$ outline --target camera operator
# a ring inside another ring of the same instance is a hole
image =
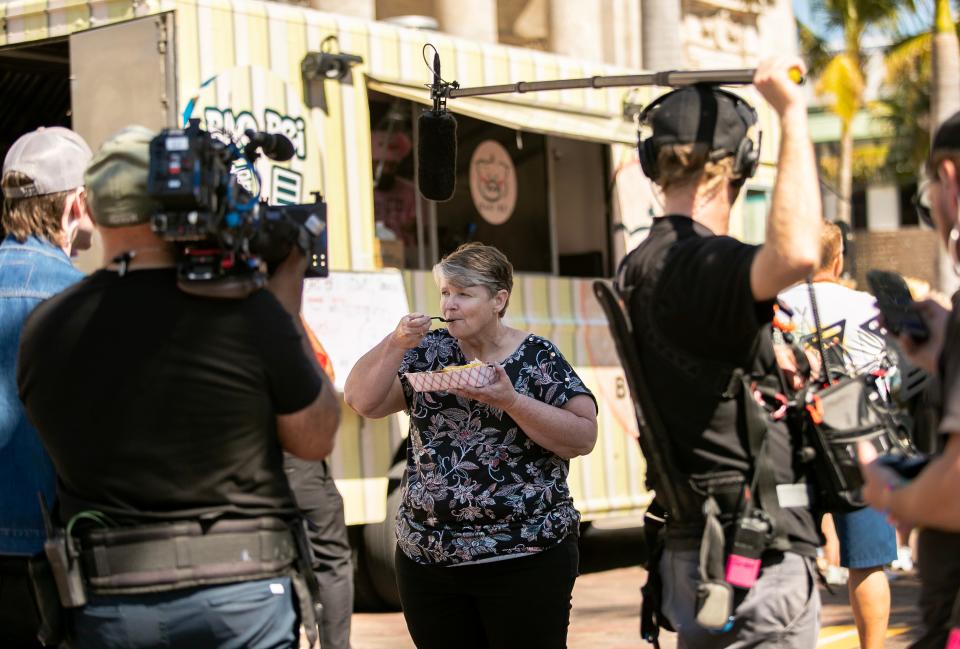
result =
[[[84,197],[83,172],[93,153],[77,133],[60,126],[35,130],[18,138],[7,153],[3,167],[2,188],[5,199],[0,229],[7,233],[0,247],[0,397],[0,632],[5,642],[21,647],[38,646],[38,632],[44,636],[44,643],[54,641],[36,603],[40,589],[31,575],[42,563],[45,532],[37,493],[41,492],[50,503],[55,499],[55,477],[53,467],[17,396],[15,365],[21,329],[29,313],[41,302],[84,277],[69,261],[75,251],[89,248],[93,227]]]
[[[69,627],[74,647],[297,647],[298,638],[297,600],[304,625],[314,616],[301,573],[296,570],[298,513],[283,471],[283,449],[307,459],[321,459],[331,451],[340,413],[335,393],[309,351],[298,318],[306,259],[295,249],[270,278],[270,291],[259,290],[242,299],[203,299],[178,290],[173,247],[153,233],[148,222],[156,207],[146,194],[151,131],[131,126],[110,138],[92,160],[85,177],[91,211],[102,232],[106,267],[37,308],[24,327],[18,369],[19,394],[52,459],[58,475],[59,522],[66,532],[65,551],[46,550],[53,566],[68,586],[59,592],[70,613]]]
[[[819,191],[802,90],[789,77],[791,68],[804,69],[799,58],[765,61],[757,70],[753,84],[778,113],[782,132],[777,177],[763,246],[747,245],[727,236],[732,206],[744,181],[754,172],[759,152],[751,134],[757,122],[756,112],[741,98],[710,86],[689,86],[664,95],[646,108],[640,122],[653,132],[639,144],[642,169],[662,189],[666,216],[656,219],[647,240],[626,258],[617,279],[631,317],[644,375],[678,465],[675,472],[687,479],[675,487],[689,491],[688,502],[717,504],[726,539],[707,546],[709,529],[716,527],[700,507],[667,513],[664,553],[658,567],[663,586],[661,612],[678,632],[678,647],[745,647],[770,642],[779,647],[814,647],[817,640],[820,607],[813,564],[819,539],[801,478],[793,469],[793,443],[784,423],[763,415],[756,436],[749,434],[748,400],[755,398],[745,376],[777,374],[769,329],[777,293],[810,274],[818,260],[821,223]],[[775,542],[755,549],[759,576],[748,590],[740,588],[723,597],[733,615],[710,629],[700,622],[718,589],[730,592],[723,576],[705,574],[699,550],[712,560],[714,550],[722,553],[748,503],[773,523]],[[750,478],[762,470],[773,483],[748,492]]]
[[[903,527],[917,526],[922,528],[918,537],[918,574],[921,580],[920,604],[926,632],[914,647],[944,647],[951,627],[960,625],[960,620],[951,620],[951,612],[960,587],[960,513],[960,501],[955,497],[960,491],[960,318],[957,293],[953,297],[952,309],[948,310],[932,299],[914,304],[929,331],[929,338],[921,344],[905,333],[898,338],[903,350],[912,362],[941,380],[943,400],[940,430],[945,439],[942,451],[910,482],[880,462],[874,462],[876,451],[861,444],[860,454],[865,476],[864,497],[873,507],[886,513]],[[926,167],[927,181],[919,186],[917,203],[922,220],[935,228],[952,259],[955,270],[960,270],[960,220],[958,212],[960,197],[960,112],[942,123],[935,133]]]

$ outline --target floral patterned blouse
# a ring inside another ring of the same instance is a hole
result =
[[[431,371],[468,362],[454,337],[445,328],[429,332],[417,347],[406,352],[399,371],[411,421],[402,501],[397,520],[398,547],[410,559],[421,564],[446,565],[501,558],[548,549],[578,530],[580,516],[574,506],[566,481],[570,463],[530,440],[506,412],[447,392],[414,392],[403,372]],[[530,334],[502,365],[519,393],[560,408],[579,393],[594,398],[556,347],[544,338]]]

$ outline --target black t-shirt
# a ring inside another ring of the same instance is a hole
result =
[[[276,415],[300,411],[315,399],[322,384],[304,349],[291,317],[268,291],[259,291],[241,301],[192,297],[176,288],[174,269],[130,271],[125,277],[101,270],[38,307],[27,321],[22,334],[18,371],[19,394],[56,466],[63,519],[85,509],[101,510],[123,524],[222,515],[232,516],[282,515],[296,511],[283,471],[283,459],[276,428]]]
[[[776,370],[770,336],[757,336],[772,320],[774,301],[755,301],[750,284],[750,268],[758,248],[726,236],[717,236],[706,227],[685,216],[668,216],[655,220],[647,245],[656,246],[657,253],[640,254],[640,247],[625,259],[620,276],[621,286],[632,290],[628,309],[636,328],[643,332],[637,341],[644,363],[646,381],[672,442],[673,451],[683,473],[695,475],[734,470],[748,475],[751,465],[745,429],[737,423],[737,400],[723,397],[733,368],[749,369],[755,374],[773,375]],[[768,436],[777,484],[795,484],[803,479],[796,465],[790,433],[781,422],[768,421]],[[809,509],[792,507],[786,510],[795,523],[791,528],[791,537],[817,545],[817,535]]]

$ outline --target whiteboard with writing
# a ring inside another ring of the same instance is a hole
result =
[[[348,374],[359,358],[395,329],[400,319],[409,312],[404,282],[400,271],[386,271],[372,272],[330,272],[329,277],[307,279],[304,283],[302,314],[305,321],[325,349],[332,362],[337,390],[341,391]]]

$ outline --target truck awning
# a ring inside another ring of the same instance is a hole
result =
[[[450,112],[463,115],[509,128],[530,132],[602,143],[617,143],[635,146],[637,137],[633,123],[618,117],[611,117],[547,108],[498,99],[478,97],[461,97],[448,100],[447,107]],[[369,89],[426,105],[432,104],[427,88],[380,80],[367,76],[367,85]]]

